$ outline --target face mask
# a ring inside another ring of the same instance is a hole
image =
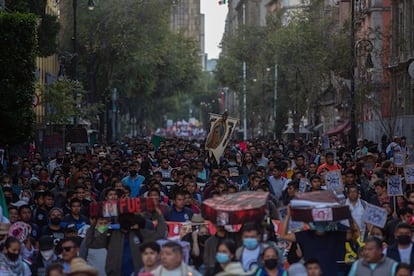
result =
[[[325,226],[323,225],[311,223],[309,223],[309,225],[310,229],[318,232],[324,233],[325,231]]]
[[[265,243],[268,239],[268,234],[263,234],[263,240]]]
[[[244,239],[243,240],[243,246],[247,248],[248,250],[252,250],[256,248],[258,244],[258,243],[257,239],[253,238],[246,238]]]
[[[42,255],[43,259],[48,260],[50,260],[54,253],[53,248],[52,250],[40,251],[41,255]]]
[[[22,197],[21,200],[26,202],[27,204],[30,200],[30,198],[29,197]]]
[[[398,236],[397,239],[398,243],[402,245],[407,245],[411,243],[411,237],[408,235],[400,235],[402,236]]]
[[[216,261],[220,264],[225,264],[231,261],[230,260],[230,259],[228,255],[224,253],[217,252],[216,255]]]
[[[136,176],[137,175],[137,171],[136,170],[132,170],[130,171],[129,172],[130,176]]]
[[[275,269],[278,265],[278,259],[274,258],[270,259],[264,261],[264,266],[269,269],[271,270]]]
[[[106,225],[102,225],[104,226],[98,226],[96,227],[97,231],[101,233],[101,234],[108,230],[109,227]]]
[[[130,149],[128,149],[127,152],[128,155],[132,155],[132,150]]]
[[[12,187],[11,184],[4,184],[3,187],[6,188],[11,188]]]
[[[61,221],[61,219],[56,217],[55,217],[50,220],[51,224],[56,225],[60,225]]]
[[[7,256],[11,261],[15,262],[18,258],[20,254],[18,254],[7,252]]]
[[[204,244],[206,241],[210,236],[208,235],[200,235],[198,238],[199,242],[202,244]]]

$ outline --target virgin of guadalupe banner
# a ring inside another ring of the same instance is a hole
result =
[[[229,142],[234,131],[238,121],[237,119],[228,117],[226,112],[222,115],[214,114],[210,114],[210,131],[207,137],[206,142],[206,150],[212,153],[217,162],[220,163],[220,158],[223,154],[224,150]]]

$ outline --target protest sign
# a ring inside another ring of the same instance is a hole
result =
[[[402,152],[396,152],[393,157],[393,161],[396,167],[404,167],[406,163],[406,153]]]
[[[407,165],[405,168],[404,172],[405,174],[405,182],[408,184],[414,184],[414,165]]]
[[[385,225],[387,217],[387,211],[384,209],[380,207],[371,204],[367,204],[367,206],[365,210],[362,218],[365,223],[371,224],[380,228],[383,228]]]
[[[288,226],[288,231],[291,232],[299,231],[304,229],[304,223],[302,222],[297,221],[293,221],[292,218],[290,218]],[[278,210],[280,221],[284,221],[287,214],[287,207],[280,207],[282,208],[278,208]]]
[[[325,174],[325,180],[327,185],[327,189],[336,192],[342,192],[343,190],[342,178],[340,170],[336,170],[334,171],[330,171]]]
[[[226,112],[222,115],[214,114],[210,114],[210,131],[206,139],[205,147],[207,151],[212,154],[218,163],[220,163],[220,158],[224,151],[224,150],[229,142],[238,122],[238,119],[228,117]]]
[[[89,207],[90,211],[90,216],[93,217],[101,216],[104,217],[115,217],[121,214],[126,213],[139,213],[145,211],[149,211],[151,212],[155,210],[154,200],[148,198],[148,199],[137,197],[139,198],[126,198],[118,200],[111,201],[95,202],[90,203]]]
[[[402,185],[401,180],[401,176],[397,175],[393,175],[395,176],[390,176],[388,177],[387,190],[389,196],[399,196],[403,195]]]
[[[305,178],[301,178],[299,184],[299,192],[306,192],[307,188],[311,186],[310,185],[309,179]]]

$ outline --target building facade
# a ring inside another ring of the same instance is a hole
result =
[[[185,36],[194,40],[196,44],[199,48],[200,58],[200,63],[204,71],[207,65],[207,55],[205,52],[205,23],[204,14],[200,13],[201,7],[200,0],[175,0],[172,6],[171,17],[171,29],[175,32],[180,32]]]

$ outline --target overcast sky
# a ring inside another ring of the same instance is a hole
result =
[[[205,13],[205,48],[208,55],[208,59],[217,58],[220,52],[220,48],[218,46],[221,40],[224,30],[225,24],[225,20],[228,9],[227,5],[218,5],[219,0],[201,0],[201,13]]]

